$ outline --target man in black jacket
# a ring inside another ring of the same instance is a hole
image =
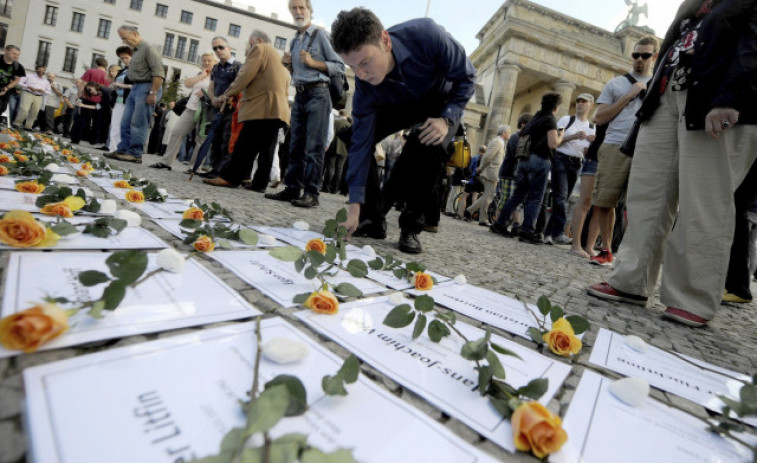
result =
[[[685,0],[664,40],[649,91],[637,115],[641,123],[629,183],[627,204],[629,225],[618,255],[618,263],[608,282],[589,286],[589,293],[601,298],[644,305],[653,293],[663,258],[665,263],[660,296],[666,306],[665,317],[690,326],[705,326],[714,316],[722,297],[734,228],[734,193],[757,156],[757,33],[757,0]]]

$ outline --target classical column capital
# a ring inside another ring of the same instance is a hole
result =
[[[523,69],[517,65],[512,63],[505,62],[497,65],[497,69],[500,71],[516,73],[517,74]]]
[[[561,92],[565,92],[569,90],[572,91],[576,89],[576,85],[572,83],[564,81],[559,81],[553,85],[556,91]]]

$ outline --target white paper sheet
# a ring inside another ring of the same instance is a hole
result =
[[[173,235],[183,240],[185,237],[181,230],[180,223],[183,219],[153,219],[154,222]],[[258,242],[258,245],[247,245],[239,241],[227,240],[233,248],[240,249],[251,249],[260,248],[279,247],[285,245],[277,241],[276,243],[271,245]],[[248,227],[240,226],[240,228],[246,228]],[[238,225],[234,225],[236,228]]]
[[[450,415],[463,422],[498,445],[510,451],[515,451],[510,422],[502,417],[478,391],[478,374],[474,369],[475,363],[464,359],[459,355],[463,342],[458,336],[450,335],[437,344],[430,341],[425,333],[412,341],[413,324],[403,329],[394,329],[382,324],[383,319],[394,306],[385,296],[344,304],[336,316],[320,315],[308,310],[300,311],[295,315],[305,323],[354,353],[360,358],[401,384],[412,390]],[[570,372],[570,367],[510,341],[493,335],[493,341],[517,353],[522,360],[509,356],[498,355],[506,370],[508,382],[517,388],[523,386],[533,379],[544,377],[549,379],[549,388],[540,401],[546,405]],[[471,341],[483,337],[484,331],[458,321],[455,326]]]
[[[39,212],[40,208],[36,206],[35,201],[42,195],[38,194],[21,193],[17,191],[0,189],[0,211],[20,210],[30,212]],[[102,214],[93,214],[82,211],[78,214],[85,215],[104,215]],[[84,188],[86,194],[91,196],[92,192]],[[76,185],[73,188],[74,193],[79,189]]]
[[[466,284],[457,284],[453,282],[447,282],[433,287],[430,291],[423,292],[412,289],[409,293],[415,295],[426,294],[434,298],[435,302],[440,305],[492,326],[499,328],[527,339],[531,339],[527,332],[529,327],[539,327],[534,318],[518,300],[477,286]],[[536,305],[528,304],[532,311],[539,316],[541,316]],[[548,330],[551,326],[551,321],[548,316],[545,323]]]
[[[294,307],[293,298],[299,294],[319,289],[319,279],[307,280],[302,273],[297,273],[292,262],[284,262],[270,256],[267,251],[233,251],[212,252],[208,255],[216,260],[249,284],[253,286],[284,307]],[[354,285],[365,294],[376,294],[386,289],[364,278],[353,278],[346,272],[340,271],[338,276],[329,280],[335,284],[346,282]]]
[[[370,269],[367,277],[388,287],[395,290],[401,291],[414,288],[414,284],[406,279],[399,279],[394,275],[392,271],[377,271]],[[437,280],[437,283],[442,283],[450,281],[450,278],[428,270],[425,272],[432,276]],[[373,260],[372,258],[362,257],[358,257],[362,260],[367,261]]]
[[[230,428],[244,424],[238,401],[244,399],[251,386],[255,351],[254,323],[245,323],[89,355],[24,370],[31,446],[36,463],[74,462],[79,463],[172,463],[216,453],[223,435]],[[263,341],[281,336],[308,344],[310,355],[302,361],[285,366],[273,364],[264,357],[261,362],[261,384],[280,374],[297,375],[306,386],[309,408],[304,416],[285,419],[272,429],[272,437],[291,432],[307,434],[309,443],[327,452],[340,448],[352,448],[357,461],[382,463],[408,461],[444,463],[494,463],[494,459],[469,445],[421,412],[385,391],[361,374],[357,383],[347,386],[347,397],[323,397],[320,385],[322,376],[337,372],[343,361],[322,347],[319,343],[279,318],[272,318],[262,322]]]
[[[669,462],[746,463],[752,461],[751,453],[745,448],[706,430],[707,425],[685,413],[648,398],[638,408],[626,405],[611,394],[608,389],[612,381],[590,371],[584,371],[582,378],[574,394],[563,425],[568,435],[568,440],[560,451],[549,458],[551,463],[608,463]]]
[[[186,264],[185,272],[181,274],[161,272],[135,288],[129,288],[121,305],[114,311],[104,313],[105,317],[99,321],[80,313],[73,317],[71,330],[44,346],[43,350],[64,347],[99,340],[167,330],[216,322],[250,317],[260,313],[210,271],[191,258]],[[10,254],[1,314],[5,317],[30,307],[47,295],[83,301],[101,297],[106,284],[85,287],[78,280],[78,272],[86,270],[98,270],[109,274],[105,263],[108,253],[65,253],[15,252]],[[147,272],[156,268],[155,254],[151,254]],[[0,348],[0,358],[20,354]]]
[[[324,234],[311,230],[303,231],[292,228],[259,226],[253,226],[254,229],[260,232],[274,237],[283,242],[303,248],[309,240],[319,238],[324,240]],[[367,261],[371,259],[366,256],[359,247],[347,243],[346,249],[350,259],[355,258]]]
[[[705,371],[680,359],[661,349],[647,344],[647,353],[640,353],[630,348],[625,342],[624,336],[606,329],[601,328],[597,337],[589,361],[593,364],[627,376],[644,378],[653,386],[692,401],[719,413],[724,405],[717,396],[722,395],[738,400],[742,384],[721,374]],[[713,370],[748,381],[751,380],[748,376],[721,368],[687,356],[687,359]],[[757,419],[751,418],[743,420],[757,426]]]
[[[181,218],[184,211],[190,207],[186,201],[180,200],[168,200],[164,202],[156,202],[146,201],[143,203],[127,203],[154,219],[163,218]],[[122,189],[123,193],[120,194],[119,198],[125,201],[125,190]]]

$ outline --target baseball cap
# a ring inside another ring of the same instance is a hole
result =
[[[595,101],[593,95],[592,95],[588,93],[583,93],[579,95],[578,95],[576,99],[577,100],[581,99],[592,103]]]

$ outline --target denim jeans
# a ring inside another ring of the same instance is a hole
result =
[[[150,118],[155,106],[148,105],[146,99],[152,86],[151,82],[134,84],[126,101],[124,111],[121,122],[121,141],[117,148],[118,152],[132,155],[138,157],[142,156],[149,132]],[[162,89],[159,89],[156,96],[156,101],[160,101],[162,94]]]
[[[556,152],[552,160],[551,171],[551,183],[553,203],[552,215],[546,228],[545,235],[555,237],[557,237],[563,234],[567,218],[566,215],[566,207],[567,201],[576,183],[582,164],[581,159]]]
[[[303,189],[305,193],[314,197],[318,196],[323,178],[323,167],[331,106],[330,97],[328,88],[322,87],[310,88],[296,94],[291,113],[291,137],[288,169],[284,181],[287,188],[299,190]]]
[[[503,226],[508,225],[512,213],[519,205],[525,201],[525,213],[521,230],[526,233],[533,233],[536,220],[540,210],[550,171],[551,161],[532,153],[528,160],[521,160],[518,165],[515,191],[503,207],[496,222]]]

